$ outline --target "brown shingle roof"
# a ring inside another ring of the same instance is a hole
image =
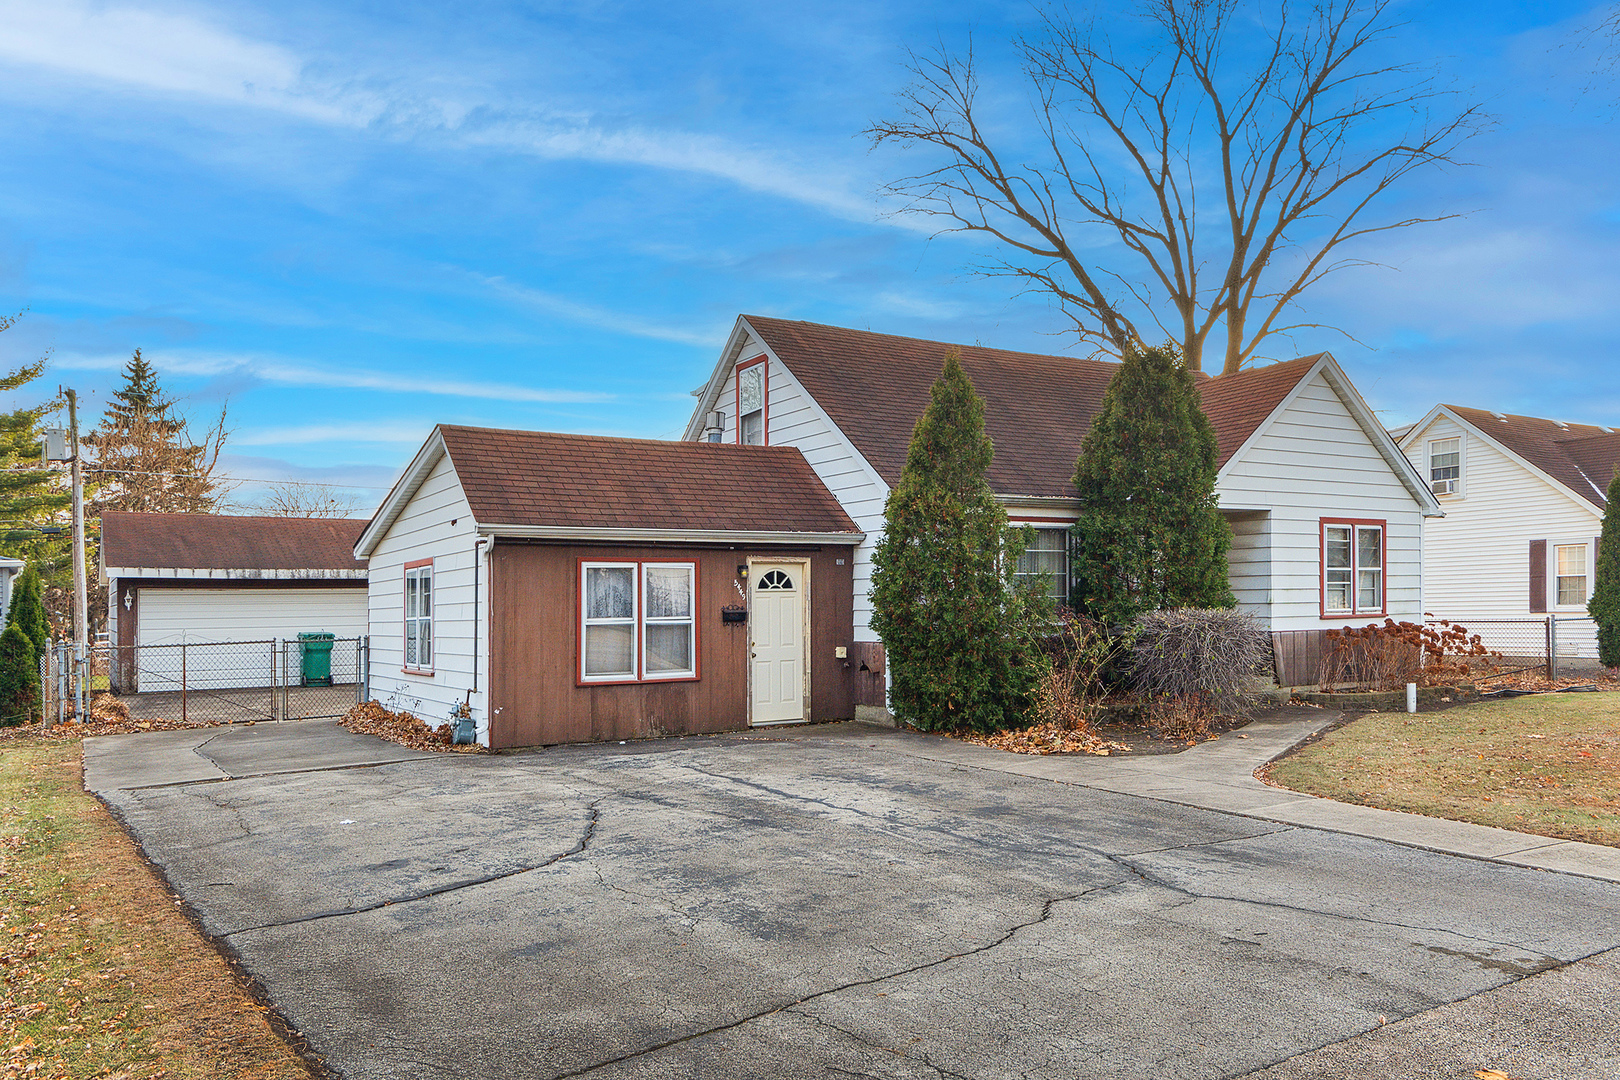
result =
[[[101,560],[106,567],[266,570],[365,570],[366,562],[353,557],[354,545],[366,524],[365,520],[110,512],[101,515]]]
[[[1498,415],[1491,411],[1448,405],[1448,409],[1599,508],[1607,507],[1605,493],[1616,467],[1620,465],[1620,435],[1596,425],[1564,424],[1553,420],[1507,414]]]
[[[948,350],[957,348],[964,369],[986,402],[986,426],[996,448],[988,479],[995,491],[1007,495],[1075,497],[1071,481],[1082,440],[1100,409],[1104,391],[1119,365],[1104,361],[958,345],[773,318],[743,316],[889,485],[897,483],[916,421],[921,417]],[[1310,357],[1228,376],[1200,380],[1206,410],[1217,433],[1221,466],[1277,407],[1318,358]]]
[[[483,525],[823,533],[859,532],[797,448],[660,441],[441,425],[439,432],[476,519]]]

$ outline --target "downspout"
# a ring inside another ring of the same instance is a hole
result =
[[[480,536],[475,539],[473,547],[474,563],[473,567],[474,581],[473,653],[473,665],[471,685],[452,740],[458,744],[470,744],[476,742],[476,723],[471,716],[470,698],[472,694],[478,691],[479,681],[481,608],[480,603],[480,568],[484,553],[484,545],[491,541],[490,537]]]

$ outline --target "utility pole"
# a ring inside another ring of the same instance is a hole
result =
[[[75,701],[77,718],[81,723],[85,721],[88,692],[87,664],[88,650],[87,583],[83,494],[83,473],[76,413],[76,391],[67,388],[64,392],[68,404],[70,437],[72,504],[74,603]]]

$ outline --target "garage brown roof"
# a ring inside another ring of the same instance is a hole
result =
[[[736,532],[851,533],[860,532],[796,448],[663,441],[441,425],[439,433],[479,525]]]
[[[948,350],[957,349],[964,369],[986,402],[986,425],[996,450],[988,476],[993,489],[1004,495],[1076,497],[1071,482],[1083,438],[1100,409],[1105,390],[1119,366],[1113,362],[958,345],[767,317],[744,316],[745,320],[798,379],[890,486],[898,481],[915,424],[926,406]],[[1321,357],[1312,356],[1232,375],[1199,379],[1205,410],[1218,436],[1219,464],[1224,465]]]
[[[1616,467],[1620,467],[1620,435],[1607,428],[1595,425],[1569,424],[1553,420],[1447,405],[1449,410],[1600,509],[1607,507],[1606,492]]]
[[[109,512],[101,514],[101,559],[104,566],[126,568],[260,570],[331,570],[364,571],[367,562],[354,558],[353,549],[366,520],[309,518]]]

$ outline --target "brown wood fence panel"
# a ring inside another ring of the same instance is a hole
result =
[[[884,645],[876,642],[853,642],[849,649],[850,681],[854,705],[886,706],[884,667],[885,657]]]
[[[1318,681],[1325,644],[1324,631],[1319,629],[1290,631],[1275,631],[1271,633],[1274,656],[1275,676],[1279,686],[1287,687],[1313,685]]]

